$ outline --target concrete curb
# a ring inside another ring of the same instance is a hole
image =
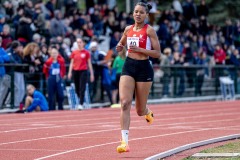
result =
[[[214,143],[225,141],[229,140],[236,139],[240,138],[240,134],[236,134],[232,135],[221,137],[210,139],[206,140],[193,143],[182,146],[166,151],[152,156],[145,159],[146,160],[157,160],[163,158],[165,158],[180,152],[194,148],[202,146],[207,145]]]

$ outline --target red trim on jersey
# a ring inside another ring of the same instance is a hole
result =
[[[133,29],[135,25],[132,25],[129,30],[127,34],[127,37],[139,37],[139,47],[142,48],[146,49],[147,43],[147,39],[148,37],[147,32],[148,24],[145,24],[141,30],[139,31],[134,31]],[[129,52],[130,52],[129,48],[128,51]]]

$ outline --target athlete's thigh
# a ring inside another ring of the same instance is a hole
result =
[[[135,95],[135,101],[136,105],[135,105],[137,110],[144,110],[146,106],[148,97],[150,91],[151,85],[152,87],[152,82],[136,82]]]
[[[135,80],[130,76],[124,75],[120,77],[119,88],[119,92],[121,102],[123,100],[128,101],[132,101],[135,88]]]

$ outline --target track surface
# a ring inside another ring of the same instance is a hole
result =
[[[187,144],[204,140],[240,133],[240,108],[239,101],[215,102],[193,103],[151,105],[150,108],[154,111],[155,120],[152,125],[148,125],[145,121],[143,117],[138,117],[133,106],[131,112],[130,145],[130,153],[118,154],[115,149],[119,143],[120,137],[120,128],[119,121],[120,109],[96,109],[80,111],[68,111],[40,113],[16,114],[8,114],[0,116],[0,160],[30,160],[34,159],[39,160],[47,159],[54,160],[115,160],[120,159],[141,160],[161,152]]]

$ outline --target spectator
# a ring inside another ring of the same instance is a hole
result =
[[[221,65],[225,64],[226,54],[226,53],[221,47],[218,43],[215,48],[214,57],[216,64]]]
[[[179,0],[173,0],[173,4],[172,5],[174,10],[177,14],[178,15],[183,13],[183,9],[181,4]]]
[[[39,45],[33,42],[28,44],[27,45],[23,51],[24,58],[24,62],[30,65],[29,66],[28,72],[30,73],[27,77],[28,81],[31,81],[32,85],[33,83],[35,87],[42,90],[42,81],[38,81],[42,79],[40,74],[38,73],[42,73],[42,69],[44,61],[42,56],[40,54],[40,50]]]
[[[50,25],[50,33],[52,37],[55,37],[60,36],[64,37],[66,33],[65,26],[62,20],[62,14],[59,10],[55,10],[54,15],[56,16],[51,20]]]
[[[4,4],[3,3],[6,13],[7,22],[8,21],[11,19],[14,14],[13,6],[11,2],[7,1],[5,1]]]
[[[7,24],[6,23],[3,27],[3,32],[1,33],[2,41],[2,47],[5,49],[7,49],[13,40],[13,38],[10,34],[10,26]]]
[[[41,35],[37,33],[36,32],[33,36],[33,42],[38,44],[40,47],[41,43]]]
[[[122,51],[118,53],[118,55],[114,60],[112,68],[112,76],[114,76],[114,80],[112,77],[112,87],[113,85],[112,98],[113,104],[115,104],[119,102],[119,86],[120,78],[122,71],[123,66],[126,58],[126,49],[123,49]]]
[[[182,96],[185,90],[185,72],[184,70],[180,70],[174,67],[173,70],[172,76],[173,74],[173,76],[176,80],[174,81],[174,85],[176,85],[177,91],[174,92],[174,96]],[[179,52],[174,52],[173,56],[173,60],[171,62],[172,65],[181,66],[183,66],[184,62],[184,58],[181,56],[180,56]],[[178,83],[177,79],[179,79],[179,83]]]
[[[99,10],[94,10],[94,14],[91,15],[91,21],[93,24],[94,34],[97,36],[101,35],[103,32],[103,23],[100,16]]]
[[[232,39],[233,37],[234,32],[234,28],[231,20],[229,19],[227,19],[225,23],[225,25],[222,29],[222,32],[226,42],[228,45],[233,43]]]
[[[233,52],[230,57],[230,63],[236,67],[234,68],[232,68],[228,71],[230,71],[230,75],[233,80],[236,80],[234,79],[238,78],[238,67],[240,67],[240,58],[239,51],[238,49],[234,49]]]
[[[164,97],[168,97],[169,95],[169,84],[171,75],[171,71],[170,67],[172,59],[172,50],[169,48],[165,48],[163,53],[165,54],[161,55],[161,61],[160,66],[164,74],[163,75],[162,81],[163,83],[163,87],[162,96]],[[162,66],[164,67],[161,67]]]
[[[226,57],[226,53],[221,47],[218,43],[215,48],[214,54],[214,58],[216,65],[223,65],[225,64]],[[217,89],[220,84],[219,81],[219,77],[224,76],[224,68],[220,67],[222,66],[218,67],[218,66],[215,69],[215,89],[216,87],[215,91],[217,94],[218,90]]]
[[[191,19],[196,17],[196,10],[193,0],[186,0],[184,1],[182,7],[183,5],[183,14],[184,16],[188,21],[191,20]]]
[[[39,33],[43,33],[46,25],[46,16],[42,10],[41,6],[40,5],[36,5],[35,8],[35,13],[36,11],[34,18],[35,16],[34,20],[34,24],[36,25],[37,30]]]
[[[28,43],[32,41],[33,33],[33,32],[30,26],[32,22],[31,15],[27,14],[24,15],[24,16],[19,19],[19,22],[17,28],[17,34],[16,36],[19,42],[20,41],[23,45],[24,46]]]
[[[43,58],[43,61],[46,62],[49,57],[50,57],[48,53],[48,46],[46,44],[42,44],[40,47],[41,54]]]
[[[0,94],[1,92],[0,99],[0,108],[2,108],[3,102],[7,93],[9,87],[8,80],[9,82],[9,77],[5,76],[6,73],[5,68],[4,66],[0,66]],[[0,36],[0,65],[10,61],[10,58],[6,52],[1,46],[2,42],[2,38]]]
[[[200,6],[199,4],[197,8],[197,13],[198,17],[205,16],[203,17],[207,17],[209,13],[209,10],[207,4],[206,6],[206,1],[205,0],[201,0]]]
[[[197,65],[203,66],[198,68],[197,67],[196,75],[195,90],[195,96],[202,95],[202,87],[204,80],[204,78],[206,74],[205,70],[206,71],[207,62],[206,57],[207,56],[206,52],[202,51],[202,53],[201,51],[198,59],[197,57],[196,64]]]
[[[27,85],[27,96],[25,101],[24,110],[26,112],[30,112],[37,111],[35,112],[44,111],[48,111],[48,105],[47,101],[45,97],[41,92],[37,91],[35,87],[34,86],[30,84],[31,85]]]
[[[184,64],[188,66],[193,64],[193,55],[189,42],[185,42],[184,45],[183,54],[184,60]],[[186,74],[189,86],[189,88],[195,87],[194,86],[195,71],[194,68],[186,68],[185,71],[186,69]]]
[[[48,10],[50,12],[50,16],[52,19],[55,15],[54,11],[56,2],[56,0],[48,0],[48,1],[45,6]]]
[[[43,72],[45,75],[47,79],[48,83],[48,94],[49,110],[56,110],[55,103],[55,97],[57,96],[58,105],[58,109],[61,110],[63,110],[63,105],[64,95],[63,91],[64,91],[63,79],[65,76],[66,69],[65,66],[65,62],[63,58],[58,52],[57,48],[54,46],[52,46],[50,51],[51,57],[46,61],[44,65]]]
[[[101,52],[98,49],[98,43],[96,41],[92,41],[94,42],[91,42],[89,48],[90,48],[91,60],[93,68],[94,75],[94,79],[95,79],[92,84],[91,82],[90,89],[90,96],[92,101],[94,101],[94,97],[96,96],[98,85],[99,80],[102,82],[103,74],[103,67],[104,59],[105,55]],[[103,88],[102,83],[100,85],[101,100],[103,100]]]
[[[5,20],[6,22],[5,16],[2,14],[0,14],[0,33],[3,32],[3,27],[5,24]]]
[[[14,70],[14,106],[17,107],[19,106],[22,101],[24,97],[25,89],[25,83],[24,76],[25,68],[23,67],[16,67]],[[19,41],[13,41],[11,45],[10,52],[9,50],[9,54],[11,57],[11,63],[18,64],[23,64],[24,60],[23,59],[23,48]]]
[[[71,79],[72,77],[72,72],[73,70],[73,75],[75,87],[76,87],[76,92],[80,100],[80,105],[81,105],[79,109],[82,109],[84,101],[86,85],[88,78],[88,68],[90,72],[90,81],[92,82],[94,81],[94,77],[91,60],[91,56],[89,52],[83,48],[85,44],[81,38],[79,38],[77,39],[78,49],[73,51],[70,57],[71,58],[70,67],[69,65],[68,79]]]
[[[111,36],[110,43],[109,47],[110,45],[110,49],[112,49],[116,46],[119,41],[121,37],[120,33],[118,32],[114,32],[113,36]]]

